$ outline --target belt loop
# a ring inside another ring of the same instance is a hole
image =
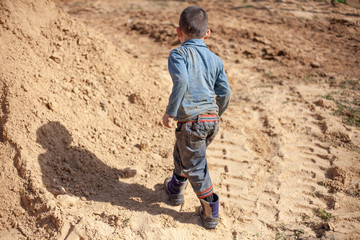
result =
[[[200,124],[201,116],[202,115],[198,115],[198,118],[197,123]]]

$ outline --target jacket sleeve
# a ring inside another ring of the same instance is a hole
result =
[[[220,116],[224,113],[227,108],[229,104],[231,93],[230,87],[228,81],[224,68],[223,62],[221,60],[220,65],[220,69],[215,85],[216,102],[219,108],[219,116]]]
[[[170,94],[168,105],[166,109],[166,113],[174,117],[176,116],[180,105],[184,97],[188,84],[188,75],[186,65],[183,57],[179,53],[176,48],[169,54],[168,64],[168,68],[173,82],[173,86],[171,96]]]

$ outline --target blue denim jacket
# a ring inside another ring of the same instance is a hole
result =
[[[220,117],[228,106],[231,93],[229,85],[222,60],[216,55],[209,50],[202,39],[190,39],[185,42],[179,47],[171,51],[168,61],[168,67],[173,83],[173,87],[166,110],[166,113],[173,117],[177,121],[185,121],[194,119],[197,115],[208,113],[217,113]]]

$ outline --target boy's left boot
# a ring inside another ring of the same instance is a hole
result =
[[[218,223],[219,203],[219,198],[217,194],[213,193],[213,202],[208,202],[203,199],[200,199],[200,200],[202,207],[202,208],[200,212],[201,219],[202,217],[203,225],[206,227],[204,228],[212,229],[216,228],[216,227]]]
[[[165,190],[168,192],[171,203],[176,206],[179,205],[184,204],[184,190],[185,190],[188,183],[188,180],[182,181],[177,180],[175,174],[173,174],[173,176],[165,179],[164,184]]]

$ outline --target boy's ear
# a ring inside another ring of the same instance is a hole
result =
[[[180,27],[177,27],[176,30],[177,32],[177,36],[180,38],[182,35],[182,31]]]
[[[210,37],[210,33],[211,33],[210,29],[207,29],[206,34],[205,33],[204,39],[208,39]]]

